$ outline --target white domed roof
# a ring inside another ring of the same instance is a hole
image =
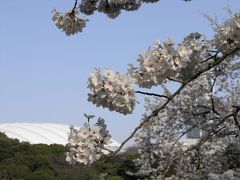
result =
[[[0,123],[0,132],[4,133],[10,138],[15,138],[22,142],[23,141],[28,142],[31,144],[41,144],[39,143],[46,144],[57,144],[66,145],[68,142],[68,135],[70,131],[69,126],[69,125],[62,124],[42,123]],[[112,139],[112,143],[105,148],[107,148],[111,150],[115,150],[116,148],[120,146],[120,144],[119,143]]]

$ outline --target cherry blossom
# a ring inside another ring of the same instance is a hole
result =
[[[70,147],[70,151],[66,153],[66,161],[73,165],[77,163],[84,164],[86,165],[91,163],[100,158],[103,153],[103,149],[105,145],[107,145],[111,143],[111,137],[108,132],[106,128],[106,125],[103,118],[99,118],[97,123],[95,125],[91,125],[88,123],[84,124],[84,126],[79,128],[70,127],[70,132],[68,142],[69,140],[68,146]],[[93,117],[94,116],[90,116],[92,119]],[[88,119],[89,121],[89,116],[88,117],[87,115]]]
[[[78,17],[79,12],[77,8],[74,8],[73,11],[72,11],[68,13],[64,13],[64,14],[59,12],[55,9],[52,11],[53,15],[52,19],[58,28],[65,32],[66,35],[68,36],[73,35],[79,32],[82,32],[82,30],[86,25],[87,19]]]
[[[134,93],[134,82],[129,76],[120,74],[120,73],[107,69],[104,70],[103,75],[101,75],[99,70],[95,69],[91,74],[88,81],[88,87],[90,90],[92,92],[87,95],[89,96],[88,100],[92,102],[98,106],[107,107],[109,110],[119,112],[125,114],[133,113],[132,112],[136,103],[136,97]]]

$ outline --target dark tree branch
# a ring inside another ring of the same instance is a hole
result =
[[[167,79],[171,81],[179,83],[183,83],[184,82],[171,78],[168,77]]]
[[[169,99],[169,97],[165,95],[155,94],[157,93],[151,93],[139,91],[135,91],[135,93],[146,95],[152,96],[156,96],[157,97]]]
[[[205,60],[200,63],[204,63],[214,58],[215,59],[216,59],[218,54],[220,53],[218,52],[214,52],[216,53]]]
[[[74,15],[74,11],[77,5],[78,1],[79,0],[75,0],[74,6],[70,13],[70,15]]]
[[[197,113],[192,113],[192,116],[198,116],[205,115],[211,113],[211,111],[209,110],[207,111],[205,111]]]
[[[220,113],[219,112],[215,110],[215,106],[213,110],[213,106],[211,107],[206,106],[202,105],[198,105],[195,107],[199,107],[210,110],[211,111],[219,116],[220,116]],[[210,101],[213,103],[214,103],[212,100]]]
[[[238,105],[239,106],[233,105],[235,106],[231,106],[237,109],[236,110],[234,116],[233,116],[235,124],[239,130],[240,132],[240,124],[237,118],[237,114],[238,114],[240,110],[240,106]]]

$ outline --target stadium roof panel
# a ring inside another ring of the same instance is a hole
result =
[[[71,126],[63,124],[43,123],[0,123],[0,132],[4,133],[10,138],[18,139],[19,141],[23,142],[28,142],[31,144],[57,144],[66,145],[68,142],[68,135],[70,131],[69,127]],[[111,150],[113,150],[120,146],[120,144],[114,140],[112,139],[112,143],[109,145],[105,147]]]

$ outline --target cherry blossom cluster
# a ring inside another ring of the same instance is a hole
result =
[[[136,97],[134,93],[134,81],[127,75],[123,75],[117,72],[111,71],[113,70],[106,69],[103,71],[103,75],[101,75],[100,70],[94,69],[94,70],[91,74],[88,80],[88,88],[90,89],[91,93],[88,94],[89,98],[87,99],[97,106],[107,107],[110,111],[115,111],[126,115],[127,114],[132,113],[136,103]]]
[[[68,141],[68,146],[70,147],[70,151],[66,153],[66,161],[73,165],[77,163],[83,164],[85,165],[90,164],[96,160],[100,158],[103,153],[103,149],[105,145],[107,145],[111,143],[111,135],[110,137],[108,130],[105,128],[107,127],[104,121],[105,120],[101,118],[100,117],[95,125],[91,125],[88,123],[84,124],[84,126],[79,128],[70,127],[70,132]],[[86,116],[89,119],[95,117],[93,116]]]
[[[114,4],[126,4],[130,1],[128,0],[113,0],[109,1],[112,2]]]
[[[87,19],[78,17],[79,12],[77,8],[74,8],[73,11],[66,13],[61,13],[54,9],[53,12],[52,10],[53,15],[52,19],[58,28],[62,30],[68,36],[73,35],[79,32],[82,32],[82,30],[86,25],[86,21],[88,21]]]
[[[79,1],[75,0],[74,10],[73,11],[69,13],[63,14],[60,13],[55,10],[53,12],[53,20],[59,29],[62,29],[68,36],[80,32],[82,32],[82,30],[86,25],[86,19],[79,18],[77,15],[78,15],[78,10],[82,13],[86,15],[91,15],[96,11],[106,14],[109,18],[115,18],[121,14],[122,10],[129,11],[135,11],[139,9],[143,3],[155,3],[159,1],[160,0],[81,0],[78,4],[78,2]],[[186,1],[191,1],[189,0],[183,0]]]
[[[215,44],[216,48],[220,50],[221,52],[228,51],[238,46],[240,46],[240,13],[235,13],[237,14],[232,14],[232,18],[231,18],[223,23],[222,25],[216,25],[215,30],[217,32],[215,36]]]
[[[182,82],[192,78],[191,77],[195,74],[209,65],[209,63],[214,62],[215,57],[223,55],[227,53],[235,48],[240,47],[240,13],[235,13],[237,14],[232,15],[232,18],[226,21],[221,25],[217,25],[214,29],[216,33],[213,40],[208,40],[202,35],[198,33],[192,33],[187,36],[183,41],[183,42],[175,46],[173,40],[168,40],[165,42],[158,42],[156,43],[142,54],[140,55],[138,61],[140,65],[136,67],[130,64],[129,73],[131,74],[132,78],[136,79],[137,83],[140,87],[149,88],[166,83],[169,79],[173,79]],[[238,50],[237,52],[232,55],[233,57],[240,54]]]
[[[79,7],[81,12],[87,15],[91,15],[92,14],[96,11],[101,12],[105,14],[109,17],[111,18],[115,18],[121,14],[122,10],[131,11],[135,11],[140,8],[143,3],[155,3],[159,1],[160,0],[81,0]],[[183,0],[186,1],[190,1],[188,0]]]
[[[166,77],[172,77],[174,74],[173,63],[171,60],[172,58],[170,53],[168,52],[175,51],[173,48],[174,43],[170,40],[164,43],[158,42],[153,45],[153,47],[146,50],[144,54],[139,56],[139,68],[137,68],[132,65],[130,65],[129,73],[131,74],[132,78],[136,79],[140,87],[149,88],[155,85],[163,83],[165,81]]]
[[[204,67],[201,62],[211,55],[207,50],[210,48],[210,42],[205,39],[201,34],[197,33],[192,33],[184,39],[184,41],[175,48],[174,43],[171,39],[165,42],[158,42],[156,43],[141,55],[140,54],[138,61],[139,63],[139,67],[135,67],[132,65],[130,65],[129,72],[133,78],[137,80],[137,84],[141,87],[148,88],[167,82],[168,79],[177,79],[181,81],[184,81],[191,77],[195,74],[195,70]]]

